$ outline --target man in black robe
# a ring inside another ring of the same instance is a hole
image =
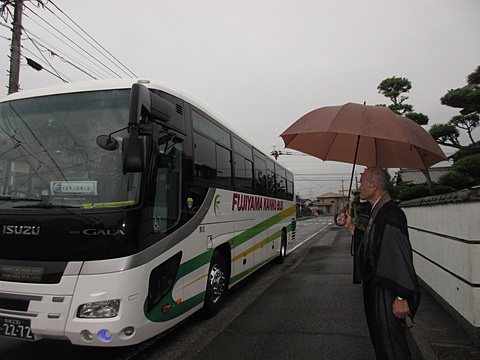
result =
[[[377,359],[411,359],[406,337],[405,316],[413,317],[420,301],[420,294],[412,259],[412,251],[408,235],[407,222],[404,212],[391,200],[388,193],[389,175],[384,169],[377,167],[370,167],[361,175],[360,199],[369,201],[373,206],[368,225],[363,232],[352,223],[352,217],[346,212],[342,217],[343,225],[353,234],[354,264],[354,283],[362,283],[365,313],[371,338],[375,351]]]

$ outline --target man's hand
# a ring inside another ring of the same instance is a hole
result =
[[[400,300],[396,298],[392,305],[393,311],[394,314],[396,318],[404,318],[408,315],[410,314],[409,306],[407,301],[406,299]]]
[[[346,210],[343,214],[342,212],[341,220],[341,224],[353,234],[355,230],[355,226],[352,221],[352,217],[350,215],[348,210]]]

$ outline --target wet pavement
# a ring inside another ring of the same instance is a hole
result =
[[[193,358],[198,359],[210,359],[214,358],[237,359],[374,359],[373,349],[369,337],[363,310],[362,290],[360,286],[352,284],[352,260],[350,254],[350,243],[351,237],[348,231],[342,228],[331,227],[316,236],[305,245],[309,247],[280,277],[220,333]],[[420,327],[410,329],[407,334],[413,359],[442,360],[480,360],[480,348],[475,346],[467,334],[441,307],[429,294],[423,291],[423,298],[415,319],[416,325]]]

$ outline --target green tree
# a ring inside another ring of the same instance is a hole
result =
[[[309,207],[304,204],[303,206],[302,204],[301,215],[303,216],[307,216],[311,215],[311,211],[310,207]]]
[[[460,134],[458,130],[454,125],[450,124],[435,124],[430,128],[429,132],[438,144],[448,146],[455,147],[459,149],[463,147],[460,145],[459,138]]]
[[[464,174],[460,173],[456,171],[453,171],[441,176],[438,180],[438,184],[441,185],[445,186],[449,186],[456,190],[458,190],[470,187],[473,183],[473,182],[472,178]]]
[[[388,106],[391,109],[401,114],[413,111],[413,107],[410,105],[404,104],[404,101],[408,99],[408,96],[404,95],[404,94],[409,92],[412,86],[410,81],[405,78],[401,78],[393,76],[393,77],[385,79],[379,84],[377,88],[381,94],[390,99],[393,104]]]
[[[470,140],[473,145],[475,142],[472,135],[473,130],[480,125],[480,116],[476,113],[472,113],[467,115],[459,115],[453,116],[449,122],[451,124],[458,128],[462,129],[466,131]]]
[[[440,99],[442,104],[451,107],[463,109],[459,112],[463,115],[467,115],[475,112],[476,113],[480,112],[480,65],[475,71],[467,76],[467,85],[461,88],[453,89],[449,91]]]
[[[410,104],[404,103],[409,97],[405,95],[411,90],[412,86],[410,81],[406,78],[393,76],[393,77],[385,79],[379,84],[377,88],[380,93],[391,100],[392,104],[388,105],[391,110],[412,120],[421,125],[425,125],[428,124],[429,119],[427,115],[420,113],[414,112],[414,107]]]
[[[453,116],[447,124],[437,124],[433,125],[429,132],[439,144],[466,151],[461,153],[467,155],[474,153],[474,150],[480,148],[480,144],[477,143],[473,137],[473,131],[480,126],[480,119],[478,113],[480,110],[480,65],[475,71],[467,76],[467,85],[461,88],[449,90],[440,100],[443,105],[460,109],[460,115]],[[460,133],[458,129],[465,130],[471,143],[470,146],[462,145],[459,140]]]
[[[406,117],[414,121],[420,125],[424,125],[428,124],[429,118],[428,116],[422,113],[412,112],[408,113],[406,113],[405,116]]]
[[[473,178],[478,178],[480,175],[480,154],[473,154],[475,155],[470,155],[463,158],[455,162],[453,169],[460,173],[464,174]]]

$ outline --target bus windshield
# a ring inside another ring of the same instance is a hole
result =
[[[54,95],[8,101],[0,103],[0,209],[48,208],[77,207],[86,209],[104,207],[121,207],[135,204],[138,200],[140,173],[122,174],[122,138],[128,135],[126,130],[115,132],[127,127],[130,90],[112,90]],[[119,148],[114,151],[103,150],[96,144],[96,137],[114,132],[112,136],[120,142]]]

